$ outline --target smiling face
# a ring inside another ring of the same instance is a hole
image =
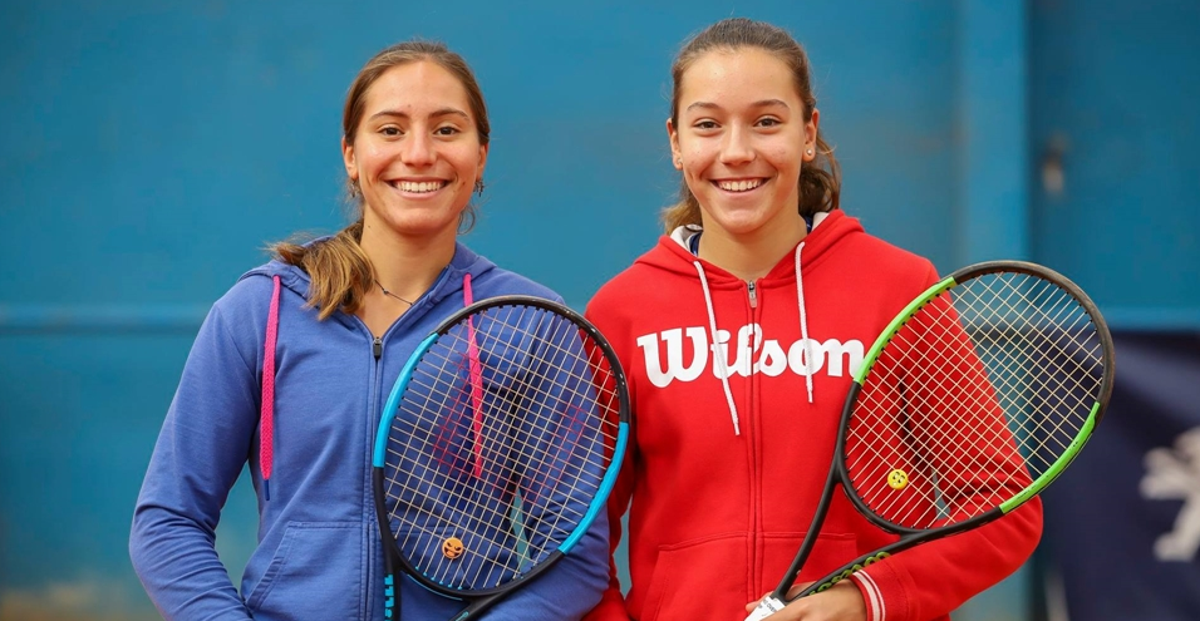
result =
[[[753,235],[773,225],[794,226],[798,215],[800,168],[814,158],[808,151],[816,146],[818,112],[814,109],[809,119],[788,65],[766,51],[751,46],[734,50],[722,49],[710,51],[693,61],[683,74],[678,89],[676,122],[667,122],[674,162],[700,206],[704,229],[719,227],[733,237]]]
[[[455,234],[463,211],[467,207],[474,185],[482,178],[487,156],[487,145],[482,143],[465,87],[457,77],[436,63],[422,60],[403,64],[386,70],[366,91],[362,117],[351,141],[343,140],[343,153],[346,172],[362,191],[364,227],[372,228],[382,226],[403,237],[428,238]]]

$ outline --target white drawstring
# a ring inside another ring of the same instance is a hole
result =
[[[720,353],[718,343],[714,309],[709,288],[704,270],[699,260],[693,262],[699,275],[706,304],[710,327],[710,349],[715,362],[719,369],[718,375],[720,376],[736,436],[740,434],[739,419],[731,391],[728,378],[729,374],[725,358]]]
[[[808,336],[808,331],[801,268],[801,252],[805,244],[802,240],[798,245],[795,252],[795,273],[797,289],[801,334],[804,345],[804,351],[805,359],[804,364],[808,397],[808,401],[811,405],[814,399],[812,375],[812,366],[813,353],[811,341]]]

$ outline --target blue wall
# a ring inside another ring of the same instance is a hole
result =
[[[345,223],[338,144],[342,96],[361,63],[386,44],[414,36],[444,40],[473,63],[490,105],[494,132],[483,218],[467,242],[499,263],[551,285],[576,306],[655,241],[658,209],[671,201],[678,180],[670,166],[663,124],[668,111],[669,64],[682,39],[716,19],[740,14],[784,25],[806,44],[813,61],[823,127],[844,167],[843,207],[877,235],[932,258],[943,272],[980,258],[1029,258],[1062,270],[1091,292],[1117,327],[1200,327],[1200,139],[1193,113],[1200,56],[1198,5],[1160,1],[1129,7],[1111,0],[992,3],[984,0],[824,3],[718,1],[617,3],[440,3],[194,2],[175,4],[145,0],[118,3],[4,1],[0,15],[0,327],[0,619],[153,619],[155,614],[132,574],[125,550],[130,513],[149,454],[194,332],[209,305],[245,270],[263,260],[262,245],[297,231],[330,231]],[[247,490],[235,490],[217,541],[236,579],[254,541],[254,503]],[[1024,618],[1022,577],[964,611],[965,621]],[[1063,172],[1062,191],[1045,189],[1045,167]]]

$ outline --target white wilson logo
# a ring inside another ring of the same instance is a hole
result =
[[[693,382],[708,368],[717,379],[722,379],[722,365],[712,364],[713,356],[722,356],[728,376],[739,375],[744,377],[756,372],[775,377],[788,370],[799,376],[824,372],[833,378],[855,373],[861,364],[864,356],[863,342],[853,339],[843,343],[835,338],[826,340],[800,339],[785,347],[776,340],[763,338],[762,328],[756,322],[739,328],[733,348],[734,354],[731,359],[730,331],[717,329],[716,344],[710,346],[707,341],[708,330],[701,326],[671,329],[638,337],[635,342],[642,350],[648,377],[654,386],[662,389],[674,381]],[[684,360],[684,339],[691,341],[691,360]],[[805,364],[806,350],[811,351],[812,359],[810,366]],[[662,352],[665,346],[666,364],[664,369]]]

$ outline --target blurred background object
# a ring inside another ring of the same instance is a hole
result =
[[[1061,271],[1091,293],[1119,336],[1117,396],[1096,442],[1048,497],[1047,533],[1036,563],[964,606],[960,621],[1149,619],[1200,619],[1200,562],[1189,534],[1200,527],[1200,465],[1193,428],[1200,427],[1200,136],[1195,106],[1200,93],[1200,3],[1192,1],[1036,0],[857,0],[839,3],[718,1],[460,3],[149,1],[100,2],[5,0],[0,9],[0,492],[0,621],[144,620],[158,618],[130,568],[126,547],[134,498],[192,338],[209,306],[242,272],[264,261],[263,245],[298,230],[330,232],[345,224],[339,127],[343,95],[362,62],[389,43],[417,36],[445,41],[473,65],[489,104],[494,129],[481,221],[465,241],[500,265],[543,281],[581,309],[598,286],[651,246],[659,232],[657,216],[679,186],[665,139],[670,63],[682,40],[713,21],[735,14],[770,21],[789,29],[810,51],[823,129],[844,166],[843,208],[879,236],[931,258],[944,274],[971,261],[996,258],[1030,259]],[[230,497],[216,543],[236,583],[255,540],[254,495],[239,486]],[[1113,519],[1088,540],[1072,519]]]

